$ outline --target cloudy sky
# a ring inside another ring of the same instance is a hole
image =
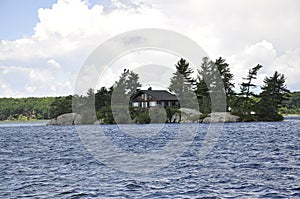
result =
[[[248,69],[262,63],[263,67],[256,82],[260,84],[265,76],[271,76],[275,70],[286,75],[288,88],[293,91],[300,90],[300,1],[294,0],[185,0],[178,1],[166,0],[46,0],[0,0],[0,97],[49,96],[54,96],[72,94],[77,76],[83,64],[91,52],[100,44],[113,36],[128,31],[140,28],[159,28],[172,30],[187,36],[199,44],[208,54],[210,58],[215,59],[221,56],[229,63],[237,85],[247,73]],[[143,65],[146,70],[137,69],[137,71],[150,71],[150,67],[166,70],[166,66],[173,66],[177,59],[169,55],[150,53],[146,53],[131,55],[116,63],[131,66]],[[111,70],[105,74],[106,81],[103,83],[113,82],[119,74],[119,70]]]

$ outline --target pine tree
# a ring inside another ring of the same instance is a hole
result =
[[[198,99],[199,109],[203,114],[207,114],[211,112],[211,104],[209,88],[207,84],[211,84],[212,76],[211,78],[212,70],[211,72],[212,66],[211,68],[212,63],[213,62],[209,61],[208,57],[204,57],[203,60],[201,67],[201,70],[198,70],[197,80],[196,85],[195,93],[196,93]],[[207,77],[206,79],[204,78]]]
[[[113,91],[114,99],[118,101],[123,101],[123,102],[127,100],[129,102],[130,97],[141,87],[141,84],[139,82],[139,78],[138,74],[128,70],[129,69],[124,69],[123,73],[120,76],[118,81],[116,81],[113,87]]]
[[[255,95],[251,89],[257,87],[253,82],[254,79],[257,79],[257,74],[258,70],[260,70],[263,66],[258,64],[258,65],[251,69],[250,69],[246,78],[242,78],[247,81],[241,84],[241,95],[247,99],[252,96],[256,96]]]
[[[193,90],[194,85],[195,81],[191,76],[193,72],[193,71],[190,67],[188,62],[185,60],[181,58],[175,66],[176,67],[176,71],[171,79],[171,82],[169,88],[170,91],[175,93],[177,96],[180,102],[180,106],[186,108],[197,108],[197,106],[195,96]]]
[[[139,82],[139,76],[133,72],[128,70],[129,69],[124,69],[123,73],[120,76],[119,80],[115,82],[113,89],[111,101],[111,106],[115,121],[118,123],[128,123],[132,122],[130,116],[129,118],[130,114],[128,107],[130,101],[130,97],[142,86]]]
[[[264,66],[258,64],[258,65],[249,70],[248,74],[246,78],[242,78],[246,81],[242,83],[240,88],[240,92],[236,98],[235,99],[234,106],[232,112],[240,116],[242,121],[250,121],[257,120],[256,116],[251,114],[252,112],[255,113],[256,106],[256,102],[253,97],[257,97],[256,96],[252,89],[258,86],[253,83],[253,80],[257,79],[257,75],[258,71]]]
[[[202,113],[207,114],[211,112],[221,112],[226,111],[228,107],[225,106],[226,101],[225,96],[226,94],[227,99],[231,98],[234,94],[233,88],[235,86],[232,82],[233,78],[233,74],[230,73],[229,65],[224,61],[226,60],[221,57],[214,62],[209,60],[208,57],[204,57],[201,67],[201,70],[198,70],[198,73],[196,87],[196,92],[198,99],[199,106]],[[215,100],[213,101],[214,107],[211,107],[212,104],[211,99]],[[213,96],[213,98],[210,97]]]
[[[274,75],[270,77],[266,77],[264,80],[264,85],[261,87],[262,91],[259,96],[260,100],[258,104],[258,115],[260,120],[269,121],[275,121],[282,120],[283,118],[280,114],[279,116],[278,110],[282,104],[284,100],[288,99],[286,97],[289,92],[285,84],[285,79],[284,75],[279,73],[275,71]]]
[[[234,89],[233,91],[234,85],[234,83],[232,83],[234,75],[230,72],[229,64],[225,62],[227,61],[221,57],[219,57],[215,62],[215,64],[217,67],[224,85],[224,87],[227,103],[227,108],[226,106],[227,112],[230,104],[231,104],[232,99],[235,94]]]
[[[136,92],[141,86],[141,84],[139,82],[139,75],[135,73],[132,71],[130,71],[128,75],[128,77],[126,81],[126,90],[127,94],[129,94],[131,96],[136,93]]]

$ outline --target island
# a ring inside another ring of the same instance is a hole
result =
[[[104,124],[131,123],[143,124],[148,123],[182,123],[201,122],[205,123],[214,122],[240,122],[263,121],[280,121],[284,119],[283,115],[291,114],[300,115],[300,92],[290,92],[287,88],[284,75],[276,71],[272,75],[265,77],[263,85],[256,85],[253,83],[256,78],[259,71],[263,66],[259,64],[252,68],[246,73],[242,83],[237,85],[233,82],[234,77],[230,70],[229,65],[224,58],[220,57],[214,61],[210,60],[205,57],[201,66],[201,70],[194,71],[187,61],[181,58],[175,65],[176,70],[170,80],[170,84],[168,88],[162,90],[152,89],[151,86],[146,89],[141,89],[142,86],[139,81],[139,75],[126,69],[121,73],[119,79],[110,87],[102,87],[98,90],[88,89],[86,95],[74,95],[54,97],[7,98],[0,98],[0,120],[5,121],[14,121],[49,120],[48,125]],[[212,107],[211,96],[218,94],[218,81],[216,77],[216,70],[222,81],[222,91],[226,101],[226,105],[223,109]],[[255,87],[260,87],[260,93],[254,92]],[[87,104],[90,104],[89,108],[85,108]],[[118,102],[120,98],[124,102]],[[114,118],[119,117],[118,121]]]

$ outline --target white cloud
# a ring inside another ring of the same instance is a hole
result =
[[[0,81],[1,85],[0,96],[10,96],[21,95],[25,96],[36,95],[51,95],[70,94],[78,72],[84,61],[94,48],[110,37],[123,32],[139,28],[165,28],[177,31],[188,36],[202,46],[213,59],[222,56],[227,59],[238,82],[247,74],[248,69],[259,63],[265,66],[258,81],[262,81],[263,75],[271,75],[275,69],[286,74],[288,87],[300,90],[298,78],[299,76],[300,14],[299,10],[300,2],[296,0],[281,1],[277,0],[267,0],[263,1],[255,0],[248,1],[230,0],[226,1],[194,0],[171,1],[167,0],[113,0],[109,6],[97,5],[89,7],[87,1],[75,0],[59,0],[49,9],[38,9],[39,23],[34,26],[34,35],[11,41],[0,40]],[[150,64],[142,60],[140,61],[127,59],[129,65],[133,63],[139,65]],[[107,74],[112,80],[120,74],[114,70]]]
[[[11,96],[19,97],[26,96],[47,96],[65,95],[67,91],[67,93],[71,93],[72,87],[70,81],[59,72],[58,73],[56,68],[51,68],[47,69],[46,66],[43,70],[36,68],[31,67],[15,66],[0,66],[0,80],[1,88],[0,97]]]
[[[232,72],[233,72],[235,76],[235,80],[239,83],[243,82],[242,77],[246,77],[249,69],[252,68],[258,64],[262,65],[263,67],[258,73],[258,78],[254,83],[258,85],[263,85],[263,79],[267,76],[271,76],[276,71],[283,74],[287,77],[286,83],[291,90],[299,89],[299,84],[300,70],[298,66],[300,65],[300,49],[291,51],[287,51],[280,55],[277,54],[273,44],[264,40],[262,41],[245,47],[244,50],[229,57],[228,62],[232,68]]]
[[[47,62],[47,64],[57,69],[60,69],[61,67],[61,66],[58,62],[53,59],[49,59]]]
[[[170,81],[169,77],[175,70],[174,66],[180,58],[172,54],[163,51],[147,50],[142,50],[138,51],[135,51],[120,57],[110,66],[104,70],[100,72],[104,72],[103,73],[99,80],[98,85],[100,86],[104,86],[108,87],[112,85],[118,78],[125,68],[133,71],[139,75],[141,84],[146,87],[152,84],[160,85],[164,85],[165,88],[167,88]]]
[[[38,14],[40,21],[34,29],[34,35],[25,38],[21,38],[14,41],[8,41],[2,40],[0,43],[0,65],[11,65],[2,70],[2,76],[9,71],[15,71],[16,75],[23,80],[13,80],[19,82],[19,89],[12,85],[12,89],[23,90],[24,96],[31,95],[45,95],[49,87],[52,95],[54,91],[60,91],[56,95],[63,93],[68,94],[71,92],[70,83],[75,81],[77,73],[90,52],[102,42],[111,36],[121,32],[144,27],[151,27],[156,26],[158,21],[162,21],[163,19],[161,14],[150,8],[142,5],[135,5],[134,10],[131,6],[123,7],[116,1],[113,2],[114,9],[108,12],[104,12],[102,5],[95,5],[90,9],[85,1],[75,0],[60,0],[50,9],[39,9]],[[5,78],[6,85],[13,84],[12,81]],[[5,96],[4,91],[0,90],[1,95]],[[65,82],[70,82],[66,87]],[[43,86],[46,82],[49,86]],[[62,91],[61,87],[67,89]]]

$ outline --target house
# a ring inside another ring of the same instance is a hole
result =
[[[130,101],[132,107],[138,107],[145,108],[158,106],[174,108],[179,108],[180,106],[179,101],[175,95],[165,90],[154,90],[153,91],[151,87],[147,89],[149,90],[138,90],[136,94],[132,96]]]

